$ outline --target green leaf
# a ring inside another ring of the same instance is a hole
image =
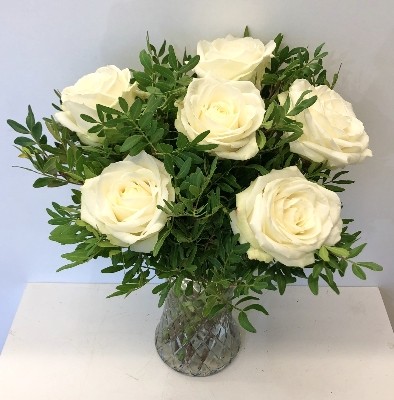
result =
[[[358,262],[357,264],[363,267],[370,269],[374,271],[382,271],[383,269],[384,268],[380,265],[374,262]]]
[[[284,276],[280,273],[276,274],[275,278],[277,282],[278,286],[278,288],[280,295],[283,295],[286,289],[286,280]]]
[[[340,71],[341,69],[342,64],[341,64],[337,72],[333,76],[333,80],[330,87],[331,89],[335,89],[334,88],[338,80]]]
[[[348,258],[349,256],[349,251],[343,248],[337,247],[326,246],[326,247],[328,250],[330,252],[335,255],[339,257]]]
[[[29,104],[28,109],[28,114],[26,118],[26,124],[30,131],[32,130],[35,124],[35,120],[33,112],[31,107]]]
[[[243,32],[243,37],[250,37],[250,34],[248,26],[245,26],[244,33]]]
[[[189,145],[189,141],[187,137],[183,134],[178,132],[177,145],[178,148],[181,149],[182,149],[188,146]]]
[[[294,133],[291,134],[285,135],[284,135],[278,143],[277,146],[279,147],[285,145],[285,144],[296,140],[302,135],[302,131]],[[281,130],[286,131],[287,128],[289,128],[289,131],[291,131],[294,129],[289,127],[278,127],[278,130]]]
[[[87,261],[91,258],[88,254],[86,250],[87,249],[77,249],[72,252],[63,254],[62,255],[61,257],[66,259],[69,261],[83,263]]]
[[[166,298],[170,289],[171,289],[172,285],[170,284],[168,284],[166,288],[163,289],[160,293],[160,299],[159,297],[158,307],[161,307],[163,305]]]
[[[210,296],[206,299],[206,302],[203,309],[203,316],[208,316],[211,312],[212,309],[215,305],[217,301],[217,300],[216,296],[212,296],[214,295]]]
[[[158,109],[163,102],[163,98],[162,97],[158,97],[154,95],[151,95],[149,98],[147,104],[146,102],[146,107],[144,113],[144,115],[148,113],[153,117],[154,112]]]
[[[133,103],[130,108],[129,111],[129,115],[132,120],[135,121],[139,118],[142,108],[143,103],[141,99],[139,98],[137,98]]]
[[[103,240],[97,243],[97,245],[98,247],[103,248],[117,248],[118,246],[111,243],[111,242],[104,240]]]
[[[128,112],[129,108],[127,101],[124,98],[120,97],[119,96],[118,101],[119,105],[123,112],[126,113]]]
[[[55,178],[49,177],[43,177],[36,179],[32,186],[35,188],[39,188],[47,186],[48,187],[57,187],[66,185],[68,183],[67,181],[63,181]]]
[[[218,270],[221,270],[223,267],[219,260],[217,260],[217,259],[213,257],[209,257],[209,259],[208,259],[210,263],[213,266]]]
[[[190,185],[188,189],[189,189],[189,191],[192,195],[197,197],[200,193],[200,188],[196,186],[192,185]]]
[[[151,125],[154,117],[154,113],[145,111],[141,117],[138,123],[141,129],[144,130],[148,129]]]
[[[60,217],[58,218],[53,218],[48,221],[49,224],[52,225],[63,225],[69,223],[69,219],[68,218]]]
[[[58,158],[56,157],[50,157],[45,163],[42,170],[43,172],[48,173],[52,172],[56,170],[56,163],[58,162]]]
[[[320,258],[324,261],[328,262],[329,260],[329,254],[327,248],[324,246],[322,246],[319,250],[319,252],[318,253]]]
[[[261,131],[259,132],[258,133],[256,139],[258,147],[260,150],[264,148],[265,145],[267,140],[263,132]]]
[[[264,289],[265,289],[269,286],[267,282],[256,281],[250,289],[256,292],[260,292]]]
[[[166,48],[166,41],[165,39],[159,50],[158,55],[159,57],[163,56],[164,53]]]
[[[318,278],[313,277],[313,276],[311,273],[308,278],[308,285],[311,291],[314,295],[318,295],[319,288],[318,285]]]
[[[172,230],[169,229],[160,231],[159,238],[154,247],[153,251],[153,255],[155,258],[158,254],[164,242],[167,237],[171,232],[171,231]]]
[[[174,49],[175,48],[171,45],[169,45],[168,50],[168,61],[172,69],[176,70],[178,67],[178,63],[177,58]]]
[[[360,254],[363,249],[364,249],[367,244],[368,243],[363,243],[365,244],[362,244],[353,249],[350,250],[348,258],[353,258]]]
[[[333,258],[330,258],[329,263],[329,265],[332,267],[330,268],[336,269],[340,269],[340,267],[338,263],[337,259]]]
[[[264,120],[263,120],[264,122],[268,121],[269,118],[273,112],[275,108],[275,103],[273,102],[271,102],[266,111],[264,115]]]
[[[134,71],[133,74],[133,76],[140,85],[144,88],[152,85],[152,81],[149,75],[144,72]]]
[[[279,49],[283,39],[284,35],[281,33],[280,33],[275,37],[274,41],[276,44],[276,50],[278,50]]]
[[[121,115],[121,113],[120,111],[113,108],[109,107],[99,104],[97,104],[96,107],[97,112],[99,113],[103,113],[113,115]]]
[[[81,242],[87,236],[81,232],[81,227],[74,225],[62,225],[56,227],[50,234],[49,239],[57,242],[63,244],[73,244]]]
[[[247,315],[244,311],[241,311],[238,316],[238,320],[241,326],[246,330],[252,333],[256,333],[256,329],[255,328],[250,321]]]
[[[163,128],[159,128],[150,136],[150,140],[152,143],[156,143],[160,141],[163,138],[164,134],[164,130]]]
[[[164,162],[163,160],[164,166],[165,168],[168,173],[173,176],[175,175],[174,167],[172,158],[170,155],[166,154],[164,157]]]
[[[121,271],[124,270],[124,266],[122,265],[113,265],[108,267],[107,267],[101,270],[101,273],[116,273]]]
[[[356,275],[359,279],[364,280],[366,279],[366,275],[364,271],[362,269],[358,264],[353,264],[352,266],[352,270],[355,276]]]
[[[142,50],[140,53],[139,57],[141,64],[144,68],[146,73],[152,74],[153,70],[152,60],[150,55],[145,51],[147,50]]]
[[[84,262],[72,262],[74,263],[70,263],[63,266],[57,269],[56,272],[60,272],[64,270],[72,268],[79,265],[83,263]]]
[[[174,86],[174,82],[166,81],[163,80],[159,81],[155,84],[157,88],[162,92],[160,93],[165,93],[170,91],[173,90]]]
[[[19,123],[13,120],[9,119],[8,118],[7,123],[7,124],[15,131],[19,133],[25,134],[29,134],[30,132],[28,129]]]
[[[200,134],[190,142],[191,147],[196,145],[202,141],[209,135],[209,131],[205,131]]]
[[[27,137],[18,137],[14,140],[14,144],[24,147],[33,146],[37,143],[35,141]]]
[[[341,185],[346,185],[351,184],[355,182],[354,180],[339,180],[335,181],[336,184]]]
[[[198,145],[197,148],[199,151],[208,151],[216,148],[217,146],[218,148],[218,144],[201,144],[203,145]]]
[[[333,271],[326,265],[324,265],[324,269],[326,273],[327,278],[329,282],[334,282]]]
[[[98,121],[92,117],[86,114],[81,114],[80,116],[82,120],[87,121],[85,122],[97,124]]]
[[[147,144],[144,137],[141,135],[134,135],[129,137],[124,141],[124,142],[120,148],[120,151],[123,152],[127,152],[131,150],[134,147],[141,143]]]
[[[173,146],[169,145],[171,144],[163,143],[158,143],[156,147],[158,151],[158,152],[163,153],[171,154],[173,151]]]
[[[113,297],[120,296],[124,295],[124,292],[122,291],[117,291],[105,297],[107,298],[108,298],[108,299]]]
[[[157,95],[161,95],[162,93],[160,89],[156,87],[152,86],[147,86],[146,89],[147,92],[151,94]]]
[[[312,277],[317,280],[323,268],[324,264],[319,262],[320,263],[316,263],[313,267]]]
[[[169,283],[168,282],[164,282],[160,284],[159,284],[152,289],[152,293],[155,294],[159,293],[160,292],[167,287]]]
[[[192,159],[191,158],[187,158],[180,169],[179,174],[178,172],[177,178],[180,179],[184,178],[189,172],[191,167],[192,161]]]
[[[345,189],[341,187],[335,185],[331,185],[327,184],[329,185],[324,185],[325,188],[331,191],[336,192],[343,192]]]
[[[243,297],[238,301],[235,304],[236,306],[244,302],[252,300],[259,300],[259,297],[253,296],[247,296]]]
[[[259,304],[254,303],[249,305],[244,308],[244,311],[255,310],[264,313],[265,315],[269,315],[268,311],[261,305]]]
[[[193,69],[198,63],[200,59],[201,58],[197,55],[193,57],[188,61],[188,62],[179,69],[179,74],[184,74]]]
[[[223,182],[219,182],[221,183],[218,183],[218,185],[222,191],[229,193],[233,193],[234,191],[234,189],[229,185]]]
[[[336,173],[335,174],[332,179],[332,180],[336,180],[336,179],[345,174],[347,174],[350,172],[346,170],[342,170]]]
[[[207,316],[209,318],[213,317],[216,314],[226,306],[226,304],[220,303],[222,304],[217,304],[213,305],[213,306],[210,310]]]
[[[98,133],[98,132],[102,131],[103,127],[102,125],[98,124],[93,126],[87,131],[90,133]]]
[[[348,263],[345,259],[341,259],[338,264],[339,268],[338,269],[340,273],[344,274],[348,265]]]
[[[132,282],[130,283],[122,284],[116,287],[116,289],[123,292],[123,293],[126,297],[136,290],[143,286],[144,286],[145,283],[144,282],[138,283],[140,282]]]
[[[262,175],[264,175],[268,173],[269,172],[266,168],[261,165],[256,164],[253,164],[245,166],[245,168],[251,168],[256,170]]]
[[[287,95],[286,99],[283,105],[284,112],[287,114],[289,110],[291,103],[290,97],[291,96]]]
[[[86,179],[88,179],[93,178],[97,176],[93,171],[84,164],[83,167],[85,178]]]
[[[175,79],[173,71],[170,69],[158,64],[156,64],[153,66],[153,70],[158,73],[169,81],[169,83],[171,83],[175,82]]]
[[[297,106],[303,101],[305,96],[313,91],[311,90],[305,90],[297,100],[295,104],[295,106]]]
[[[335,282],[329,279],[326,275],[322,274],[320,275],[322,278],[324,280],[335,293],[339,295],[340,293],[340,292]]]
[[[297,115],[303,111],[308,108],[316,102],[317,98],[317,96],[313,96],[310,98],[306,99],[302,101],[290,111],[287,115],[289,116],[293,116]]]
[[[314,53],[314,57],[317,57],[320,53],[320,52],[323,47],[325,43],[320,44],[315,50]]]

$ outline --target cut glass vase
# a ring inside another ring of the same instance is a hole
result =
[[[168,366],[177,371],[190,376],[207,376],[217,373],[230,364],[239,351],[240,345],[240,338],[239,327],[233,318],[230,303],[232,295],[232,290],[228,290],[222,294],[223,300],[227,305],[211,317],[204,317],[203,312],[207,297],[203,289],[198,285],[194,285],[193,295],[186,296],[183,291],[180,296],[176,296],[172,288],[166,299],[162,316],[155,333],[155,343],[159,356]]]

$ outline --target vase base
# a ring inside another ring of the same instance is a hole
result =
[[[235,324],[231,324],[232,326],[226,328],[222,327],[214,334],[210,333],[205,335],[201,333],[183,345],[180,337],[177,340],[164,342],[160,340],[160,336],[156,333],[155,345],[158,353],[163,362],[172,369],[185,375],[199,377],[209,376],[217,373],[221,371],[231,363],[238,353],[240,348],[240,340],[239,329]],[[161,329],[160,323],[156,331]]]

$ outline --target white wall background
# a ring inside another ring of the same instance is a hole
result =
[[[323,41],[330,52],[328,68],[332,73],[343,63],[337,90],[354,105],[356,113],[364,123],[369,134],[374,157],[351,169],[356,182],[342,197],[344,202],[344,216],[356,218],[355,228],[363,231],[362,240],[369,242],[362,259],[380,262],[386,269],[381,273],[369,273],[366,284],[351,276],[339,281],[340,285],[368,285],[381,287],[389,313],[394,319],[394,274],[392,258],[394,215],[393,207],[394,143],[393,51],[394,27],[392,20],[394,9],[392,0],[328,0],[319,2],[312,0],[204,0],[189,2],[178,0],[70,0],[61,2],[50,0],[27,0],[11,1],[1,0],[0,27],[0,211],[0,350],[4,341],[26,282],[81,282],[120,281],[120,276],[101,276],[98,262],[57,274],[54,270],[62,264],[61,254],[66,249],[47,240],[50,229],[45,209],[54,200],[67,204],[69,189],[33,189],[31,185],[35,177],[31,174],[10,166],[26,164],[16,158],[17,152],[12,146],[14,135],[5,122],[8,117],[23,122],[28,104],[32,105],[37,117],[49,116],[53,110],[50,103],[58,101],[51,89],[61,89],[73,83],[81,76],[107,64],[114,64],[122,68],[138,66],[138,53],[145,45],[145,33],[149,31],[152,43],[159,44],[165,38],[181,52],[185,46],[193,53],[199,39],[212,39],[228,34],[241,35],[246,24],[250,26],[252,34],[266,42],[282,31],[289,46],[308,45],[312,50]]]

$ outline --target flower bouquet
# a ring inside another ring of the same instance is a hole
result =
[[[240,326],[253,333],[255,329],[248,316],[250,309],[268,314],[257,295],[266,290],[277,290],[283,295],[287,285],[305,278],[313,294],[317,294],[322,281],[338,294],[335,276],[343,276],[349,265],[357,278],[366,279],[365,269],[382,270],[377,263],[353,261],[366,245],[356,243],[361,232],[349,233],[350,219],[342,219],[339,192],[354,181],[345,178],[347,165],[360,162],[373,154],[368,148],[369,140],[362,123],[355,115],[351,105],[333,90],[338,74],[330,82],[322,62],[326,54],[320,45],[311,55],[305,47],[290,48],[282,44],[283,34],[266,44],[251,37],[247,28],[242,38],[228,37],[197,43],[197,55],[178,56],[173,46],[165,43],[158,49],[147,40],[147,49],[140,52],[141,70],[121,70],[114,66],[102,67],[57,94],[61,101],[52,117],[43,119],[52,138],[47,138],[29,106],[26,125],[8,119],[9,125],[21,135],[14,140],[21,157],[27,159],[41,176],[34,182],[33,187],[53,187],[72,184],[71,205],[52,204],[49,223],[54,226],[49,239],[65,245],[76,245],[73,250],[62,255],[67,262],[59,271],[102,257],[110,261],[102,273],[122,273],[122,281],[111,296],[127,295],[157,278],[163,279],[152,291],[159,296],[159,306],[166,304],[156,332],[156,346],[162,359],[173,368],[191,375],[207,375],[218,371],[230,362],[239,349],[239,331],[232,315],[235,310]]]

